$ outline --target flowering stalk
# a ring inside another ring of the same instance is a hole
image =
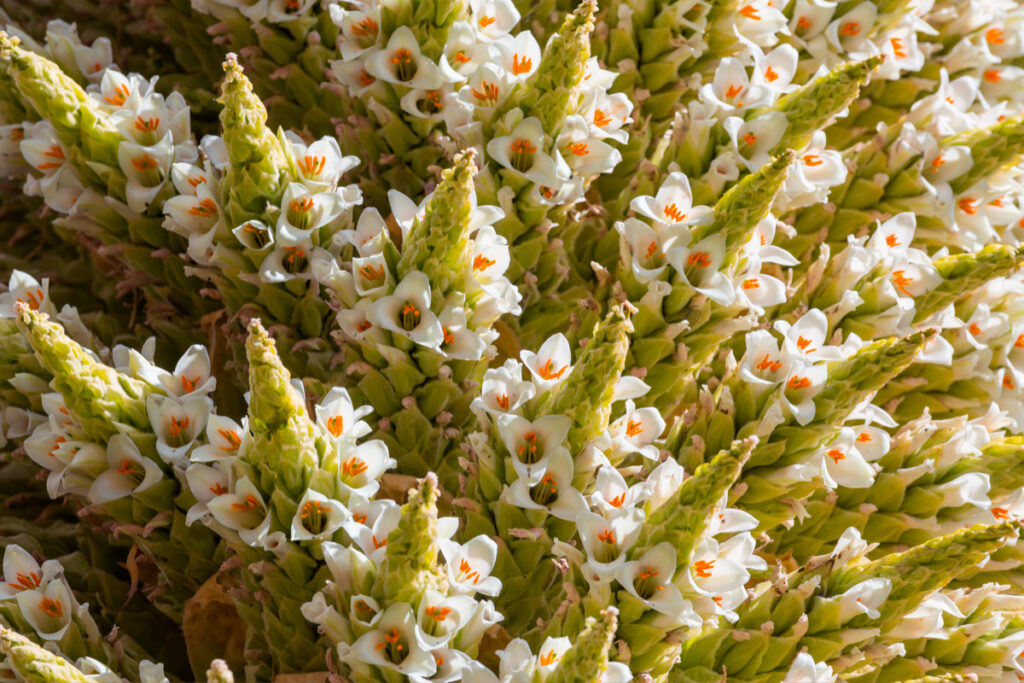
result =
[[[186,413],[168,415],[170,433],[163,439],[155,430],[169,427],[151,423],[155,398],[167,394],[165,389],[124,374],[99,362],[65,334],[60,326],[24,305],[18,305],[18,324],[43,367],[53,375],[52,385],[57,392],[46,411],[57,416],[56,429],[46,422],[36,428],[31,437],[38,440],[39,461],[54,473],[54,493],[68,491],[85,495],[96,511],[113,518],[155,562],[162,572],[153,593],[155,602],[172,617],[179,617],[183,602],[217,569],[217,544],[212,534],[200,529],[188,531],[184,525],[184,512],[172,503],[180,489],[176,480],[163,474],[165,438],[181,439],[181,430],[198,431]],[[181,544],[191,549],[189,553],[181,553]]]

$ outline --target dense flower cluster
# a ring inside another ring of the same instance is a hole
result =
[[[1024,189],[1024,10],[1013,0],[818,1],[594,0],[177,0],[154,4],[118,41],[94,36],[110,19],[83,5],[78,26],[56,19],[0,31],[0,170],[7,195],[0,214],[0,504],[0,679],[22,683],[274,679],[293,673],[361,683],[626,683],[862,683],[1024,680],[1023,522],[1024,518]],[[197,86],[198,64],[223,66],[223,79]],[[166,54],[142,40],[156,26],[166,35]]]

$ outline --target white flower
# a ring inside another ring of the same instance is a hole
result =
[[[823,364],[808,366],[795,362],[790,368],[785,380],[785,384],[782,396],[784,404],[797,422],[802,426],[813,420],[816,409],[814,398],[821,390],[827,377],[827,367]]]
[[[207,183],[203,182],[196,186],[195,194],[182,194],[169,198],[164,204],[163,211],[167,215],[171,225],[182,234],[186,236],[206,233],[219,221],[220,209]]]
[[[563,334],[557,333],[547,339],[536,353],[525,349],[521,351],[520,357],[526,367],[530,370],[534,383],[541,394],[559,385],[571,372],[571,353],[568,341]]]
[[[675,625],[685,625],[696,628],[703,623],[699,616],[694,612],[690,603],[684,599],[679,589],[673,582],[676,569],[676,550],[669,542],[663,542],[647,550],[637,559],[624,564],[617,577],[618,582],[631,594],[649,608],[671,617]]]
[[[33,589],[20,592],[16,597],[18,608],[22,615],[35,631],[39,637],[46,641],[59,641],[72,623],[72,618],[76,603],[62,577],[50,581],[41,589]]]
[[[241,454],[243,447],[247,442],[247,429],[229,418],[211,413],[208,418],[205,431],[207,443],[197,446],[190,455],[190,461],[195,462],[212,462],[232,458]]]
[[[670,457],[653,469],[645,481],[645,486],[648,490],[646,512],[649,514],[663,505],[675,492],[682,482],[685,475],[684,468],[674,459]]]
[[[507,34],[519,22],[520,14],[511,0],[470,0],[471,24],[479,36],[487,40],[496,40]]]
[[[493,539],[484,535],[478,535],[463,545],[442,539],[438,542],[445,560],[445,569],[451,591],[457,594],[472,595],[478,593],[490,596],[497,596],[501,589],[501,580],[490,575],[497,557],[497,546]]]
[[[541,57],[541,48],[530,31],[523,31],[514,36],[504,36],[493,43],[498,53],[498,63],[515,81],[524,80],[537,70]],[[451,42],[451,33],[449,33],[449,42]]]
[[[218,495],[206,504],[214,519],[225,527],[236,530],[243,541],[251,546],[259,547],[267,534],[271,523],[271,516],[259,491],[248,477],[243,476],[235,483],[233,492]]]
[[[625,413],[608,428],[615,446],[615,452],[620,454],[638,452],[644,457],[651,460],[658,460],[659,450],[653,443],[665,429],[666,424],[659,410],[653,407],[637,408],[632,400],[626,400]]]
[[[643,501],[650,492],[643,482],[629,486],[618,469],[605,462],[598,468],[593,491],[589,497],[591,503],[605,516],[609,518],[623,514]]]
[[[126,434],[114,434],[107,443],[106,453],[109,469],[98,476],[89,490],[87,497],[93,504],[102,504],[145,491],[159,482],[162,478],[162,472],[158,465],[148,458],[142,456],[134,442]]]
[[[485,63],[471,74],[468,82],[459,92],[459,98],[473,107],[475,116],[487,117],[505,98],[514,86],[514,82],[507,72],[500,69],[497,65]]]
[[[330,272],[336,264],[333,256],[325,249],[313,246],[309,239],[294,245],[279,245],[265,258],[260,266],[259,277],[263,283],[280,283],[292,280],[309,280],[316,279],[316,273],[323,271]]]
[[[393,603],[378,618],[375,628],[359,637],[350,649],[350,656],[359,661],[379,667],[395,671],[406,676],[418,675],[428,677],[433,676],[437,669],[435,661],[424,638],[424,634],[417,624],[412,608],[408,603]]]
[[[360,164],[358,157],[352,156],[343,156],[336,138],[332,136],[324,136],[307,146],[299,139],[290,140],[290,151],[300,175],[300,181],[313,192],[323,192],[334,188],[342,175]]]
[[[532,382],[522,379],[522,364],[513,359],[507,359],[502,367],[489,369],[485,372],[479,396],[473,400],[472,408],[482,410],[494,415],[517,412],[519,408],[533,397],[536,391]]]
[[[587,511],[587,504],[581,493],[572,484],[574,471],[573,460],[566,449],[562,448],[554,451],[546,461],[542,477],[520,477],[502,491],[501,501],[525,509],[544,510],[555,517],[569,521],[574,520],[578,514]]]
[[[829,327],[828,319],[823,312],[817,309],[810,309],[793,324],[783,320],[775,321],[774,328],[784,337],[783,352],[790,357],[801,362],[834,361],[842,358],[838,347],[827,345],[826,340]]]
[[[186,468],[185,476],[189,489],[198,502],[205,507],[196,514],[206,514],[205,505],[218,496],[228,493],[230,483],[226,468],[195,463]]]
[[[624,144],[628,141],[628,133],[622,128],[627,124],[632,122],[631,115],[633,104],[625,93],[608,94],[603,88],[599,88],[586,98],[580,112],[591,127],[592,133],[598,137],[609,138]]]
[[[622,244],[628,251],[632,272],[638,282],[645,283],[658,278],[667,266],[666,253],[677,240],[684,243],[689,240],[689,234],[684,230],[674,230],[670,228],[657,232],[649,225],[635,218],[628,218],[623,222],[615,223],[614,228],[622,237]]]
[[[332,222],[348,206],[339,193],[332,191],[321,191],[313,190],[300,183],[289,183],[281,200],[281,209],[276,226],[276,238],[283,246],[295,246],[310,238],[314,231]]]
[[[710,83],[706,83],[700,88],[699,97],[701,101],[714,105],[722,111],[731,112],[742,110],[749,107],[758,106],[768,101],[771,93],[763,86],[751,83],[746,69],[740,61],[732,56],[721,60]]]
[[[474,613],[477,603],[472,597],[464,595],[447,596],[435,590],[427,589],[420,600],[417,615],[417,622],[423,635],[423,639],[429,648],[437,654],[437,648],[442,648],[450,642]],[[450,658],[442,657],[439,665],[443,670],[446,665],[451,665]]]
[[[492,52],[489,48],[488,44],[480,40],[470,24],[465,21],[455,21],[449,28],[442,61],[441,68],[450,70],[462,78],[470,76],[480,67],[492,59]],[[504,37],[494,45],[505,45],[507,50],[520,48],[520,41],[508,37]],[[528,31],[521,35],[530,35]],[[539,64],[539,46],[537,60]],[[512,70],[506,67],[506,71]]]
[[[728,306],[735,300],[735,291],[731,282],[719,269],[725,257],[725,236],[721,233],[714,233],[692,245],[671,247],[667,255],[668,261],[687,284],[719,305]]]
[[[874,470],[855,447],[856,434],[853,430],[844,427],[833,442],[820,450],[817,456],[822,478],[828,488],[833,489],[840,486],[848,488],[868,488],[874,483]]]
[[[788,128],[788,121],[784,113],[775,111],[746,120],[738,116],[728,117],[722,125],[730,137],[732,147],[751,173],[770,161],[770,153],[782,138]]]
[[[735,18],[736,30],[745,37],[762,47],[771,46],[778,42],[777,34],[784,34],[788,32],[786,16],[768,0],[747,0],[741,2]]]
[[[50,581],[61,574],[62,568],[58,562],[52,560],[44,562],[42,566],[33,558],[31,554],[20,546],[12,543],[4,548],[3,563],[3,581],[0,581],[0,601],[12,598],[25,591],[35,590],[44,584],[48,585]]]
[[[209,416],[213,408],[213,402],[209,397],[200,395],[189,395],[180,399],[154,394],[147,399],[147,414],[157,438],[156,449],[161,458],[169,464],[178,464],[184,459],[199,435],[203,433]]]
[[[570,638],[564,637],[549,637],[543,642],[538,650],[535,664],[531,668],[535,668],[540,674],[542,680],[556,668],[563,655],[572,647]]]
[[[321,400],[315,408],[316,422],[335,439],[343,439],[353,442],[370,433],[372,428],[361,419],[372,412],[372,406],[366,406],[354,407],[347,391],[341,387],[333,387]]]
[[[442,327],[443,339],[440,349],[448,358],[460,360],[480,360],[488,346],[482,337],[468,327],[465,308],[446,306],[439,317],[439,321]]]
[[[343,528],[375,565],[380,565],[386,554],[387,537],[397,525],[401,515],[401,508],[393,501],[386,499],[367,501],[360,501],[358,496],[352,496],[347,505],[351,514],[350,519],[343,524]]]
[[[337,43],[344,61],[349,62],[354,60],[376,46],[380,34],[379,27],[380,20],[378,7],[364,5],[352,10],[345,9],[339,4],[333,4],[328,5],[331,21],[342,30]]]
[[[886,578],[872,578],[857,584],[839,596],[839,623],[844,623],[861,614],[865,614],[871,619],[878,619],[880,615],[878,608],[883,605],[892,588],[892,582]]]
[[[290,540],[295,541],[305,541],[317,539],[330,539],[337,530],[341,528],[349,514],[347,509],[338,501],[332,499],[312,489],[307,489],[299,503],[291,523]]]
[[[532,482],[537,481],[544,471],[549,457],[563,446],[572,421],[570,417],[565,415],[547,415],[531,421],[515,414],[500,414],[497,418],[498,432],[506,448],[513,459],[513,466],[519,476]]]
[[[566,118],[556,144],[566,162],[573,172],[585,175],[594,175],[609,172],[622,160],[620,152],[594,135],[591,128],[582,116],[574,115]]]
[[[164,387],[170,394],[181,397],[210,394],[216,387],[216,378],[212,376],[208,349],[201,345],[192,345],[181,357],[176,364],[173,373],[165,373],[160,375],[160,380]]]
[[[11,273],[8,283],[8,291],[0,294],[0,319],[15,317],[14,304],[20,302],[28,305],[31,310],[38,311],[52,316],[56,314],[56,310],[49,296],[49,279],[45,278],[40,282],[30,275],[14,268]]]
[[[794,660],[782,683],[835,683],[836,677],[833,673],[831,667],[824,663],[816,663],[812,657],[806,652],[800,652]]]
[[[340,461],[339,483],[350,492],[368,498],[375,495],[380,486],[379,481],[382,474],[397,465],[396,461],[389,457],[388,448],[384,442],[379,440],[371,440],[354,447],[339,454]]]
[[[949,614],[959,619],[966,617],[953,601],[945,595],[937,592],[930,596],[913,611],[904,615],[898,625],[884,633],[884,637],[891,640],[902,641],[920,638],[939,639],[949,639],[949,632],[944,628],[943,619],[943,614]]]
[[[412,271],[406,275],[396,287],[393,293],[374,302],[367,311],[367,317],[371,323],[429,348],[438,349],[444,341],[443,329],[437,317],[430,310],[431,294],[430,283],[426,275],[418,271]]]
[[[543,130],[540,120],[534,117],[529,117],[520,121],[508,135],[493,138],[485,145],[488,156],[500,165],[542,186],[556,188],[570,175],[560,171],[555,159],[545,151],[547,138]]]
[[[986,510],[991,507],[991,501],[988,496],[991,486],[988,473],[978,472],[967,472],[950,481],[934,487],[934,492],[942,496],[940,508],[954,508],[966,505],[971,505]]]
[[[640,509],[632,508],[625,514],[609,519],[591,512],[583,512],[576,519],[577,527],[583,547],[588,559],[585,568],[591,571],[604,581],[613,579],[625,564],[627,552],[639,535],[642,526],[644,515]]]
[[[413,88],[438,89],[444,81],[441,69],[429,59],[422,54],[421,49],[412,31],[406,26],[400,26],[391,34],[386,47],[370,55],[365,61],[365,69],[372,75],[386,82]]]
[[[692,206],[692,193],[688,178],[680,172],[672,172],[662,184],[655,196],[637,196],[631,200],[630,209],[655,221],[656,226],[683,225],[692,225],[710,222],[712,215],[712,208],[705,206]]]

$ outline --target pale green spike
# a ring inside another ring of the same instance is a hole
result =
[[[677,573],[685,572],[693,551],[706,528],[713,509],[740,476],[744,464],[759,441],[755,436],[732,442],[730,449],[723,449],[709,462],[699,466],[662,505],[650,512],[635,546],[637,550],[632,553],[638,557],[641,550],[667,541],[677,550]]]
[[[1024,155],[1024,115],[1018,115],[999,122],[987,128],[972,129],[943,140],[941,147],[946,148],[959,145],[967,146],[971,151],[972,166],[968,171],[950,182],[954,192],[958,194],[967,190],[977,182],[990,176],[1003,167],[1018,163]]]
[[[250,429],[255,437],[244,457],[256,467],[262,489],[267,492],[278,490],[290,497],[293,505],[304,494],[326,448],[321,430],[310,418],[306,410],[304,398],[291,383],[291,377],[278,356],[275,344],[258,319],[250,321],[246,347],[249,370],[250,397],[248,414]],[[320,491],[330,496],[333,491]]]
[[[575,639],[572,646],[564,655],[548,678],[548,683],[600,683],[608,667],[610,650],[617,629],[618,611],[614,606],[601,611],[599,618],[587,617],[583,630]]]
[[[10,37],[6,32],[0,31],[0,64],[4,65],[21,95],[39,115],[53,125],[59,139],[67,147],[80,150],[85,159],[71,159],[77,167],[84,167],[85,160],[95,162],[118,169],[118,146],[123,139],[108,116],[85,92],[81,87],[52,61],[20,47],[18,39]]]
[[[862,87],[867,84],[872,74],[884,60],[881,56],[873,56],[858,62],[848,62],[837,65],[828,73],[806,84],[797,90],[781,97],[773,109],[785,114],[789,124],[784,135],[772,150],[771,154],[779,154],[788,149],[803,149],[810,141],[814,133],[827,127],[831,119],[845,109],[858,95]]]
[[[815,423],[838,424],[865,398],[906,369],[934,335],[934,330],[921,330],[901,339],[896,337],[875,341],[866,345],[847,359],[833,362],[829,365],[828,376],[824,388],[815,400],[816,408]]]
[[[568,440],[575,452],[606,429],[610,420],[612,399],[616,382],[623,372],[629,347],[629,336],[633,330],[628,311],[621,306],[614,306],[605,319],[595,325],[593,333],[586,346],[575,362],[569,375],[552,394],[547,405],[541,408],[541,413],[568,415],[574,419],[568,435]]]
[[[991,553],[1018,536],[1019,524],[1007,522],[995,525],[975,525],[947,535],[932,539],[900,553],[894,553],[861,565],[843,568],[833,573],[827,583],[827,593],[832,596],[839,595],[855,585],[872,578],[884,578],[891,580],[892,588],[883,604],[879,606],[880,618],[871,620],[865,615],[855,618],[885,627],[894,625],[897,620],[917,607],[919,603],[936,590],[944,586],[966,570],[975,567]]]
[[[401,256],[397,268],[400,279],[412,271],[420,271],[427,275],[432,288],[442,297],[454,283],[464,277],[467,267],[469,235],[474,201],[475,151],[470,149],[457,155],[452,166],[444,171],[440,181],[428,198],[423,216],[415,221],[403,242]]]
[[[558,31],[546,45],[536,72],[508,98],[507,103],[496,110],[493,120],[498,120],[512,108],[519,107],[526,116],[535,116],[541,120],[545,132],[552,133],[560,128],[562,123],[578,104],[586,63],[590,57],[590,39],[594,28],[597,0],[584,0],[573,13],[567,16]]]
[[[990,280],[1008,275],[1024,262],[1024,249],[1002,244],[991,244],[974,253],[953,254],[936,260],[934,264],[943,280],[937,287],[915,298],[915,322],[921,322],[972,292]]]
[[[279,139],[266,125],[267,111],[262,101],[254,94],[252,83],[247,79],[234,54],[229,54],[223,66],[225,73],[218,102],[223,106],[220,116],[224,141],[231,165],[222,186],[227,189],[226,203],[233,222],[237,224],[262,213],[267,203],[277,201],[283,192],[288,170],[288,157]]]
[[[4,626],[0,626],[0,650],[7,656],[7,663],[14,671],[23,683],[91,683],[90,679],[68,661],[36,644],[20,634]]]
[[[442,579],[438,569],[438,522],[437,501],[439,493],[436,474],[430,473],[420,481],[419,488],[409,490],[408,500],[401,510],[401,518],[386,540],[386,556],[378,579],[388,603],[401,602],[416,603],[426,589],[437,589]]]
[[[754,228],[767,215],[774,200],[786,178],[788,168],[796,155],[792,150],[784,150],[756,171],[743,177],[724,194],[715,204],[713,222],[694,228],[691,243],[714,234],[724,234],[726,239],[726,250],[732,259],[738,246],[747,242]]]
[[[61,325],[50,321],[46,315],[30,309],[26,304],[16,304],[19,327],[33,349],[39,361],[53,376],[51,386],[63,396],[66,405],[89,438],[104,442],[124,428],[151,431],[146,408],[146,399],[150,394],[163,392],[101,363],[67,335]]]

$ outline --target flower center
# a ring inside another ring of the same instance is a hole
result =
[[[393,627],[383,634],[384,641],[375,646],[377,650],[382,652],[382,655],[389,661],[394,664],[401,664],[409,654],[409,650],[407,642],[403,635],[399,632],[397,628]]]
[[[532,69],[532,59],[525,57],[521,57],[517,54],[513,54],[513,74],[516,75],[527,73]]]
[[[664,590],[664,586],[658,580],[659,573],[653,568],[649,567],[644,567],[634,580],[634,588],[639,596],[646,600],[651,598],[659,591]]]
[[[400,314],[399,326],[406,331],[412,331],[420,324],[421,318],[421,311],[412,303],[407,301],[403,305]]]
[[[394,73],[396,78],[400,81],[406,82],[412,79],[415,75],[417,71],[417,64],[413,57],[412,53],[406,48],[401,48],[395,51],[391,58],[391,62],[394,66]]]
[[[328,510],[320,501],[307,501],[302,507],[300,514],[300,518],[304,527],[312,534],[316,535],[321,533],[326,526],[327,520]]]
[[[535,464],[540,458],[538,447],[538,438],[534,430],[526,433],[523,438],[523,442],[517,450],[517,454],[520,460],[526,464]]]
[[[63,604],[59,601],[44,597],[43,597],[38,606],[46,615],[52,618],[62,618],[64,614]]]
[[[336,438],[340,437],[344,430],[344,423],[343,416],[339,415],[335,415],[327,418],[327,427],[332,436]]]
[[[521,138],[517,138],[512,143],[509,149],[510,155],[510,162],[513,168],[523,173],[527,172],[532,168],[537,147],[528,140]]]
[[[166,440],[168,444],[173,447],[179,447],[184,445],[191,441],[192,437],[189,430],[190,419],[187,415],[183,417],[171,417],[167,426],[168,436]]]
[[[703,578],[708,578],[712,576],[712,571],[714,567],[716,560],[712,560],[708,561],[704,560],[699,560],[694,563],[694,570],[697,576]]]
[[[240,438],[234,430],[226,429],[218,429],[217,432],[224,440],[228,442],[229,446],[219,446],[220,450],[227,451],[233,451],[238,449],[241,443]]]
[[[548,506],[558,498],[558,491],[557,482],[551,474],[546,474],[539,482],[530,489],[530,498],[537,504],[543,506]]]
[[[549,358],[545,362],[541,367],[538,372],[543,379],[548,380],[560,379],[568,367],[568,365],[562,366],[559,370],[554,370],[552,366],[554,360]]]
[[[499,91],[497,85],[490,82],[485,81],[481,83],[480,89],[472,89],[473,96],[482,104],[486,106],[490,106],[496,103],[499,97]]]

